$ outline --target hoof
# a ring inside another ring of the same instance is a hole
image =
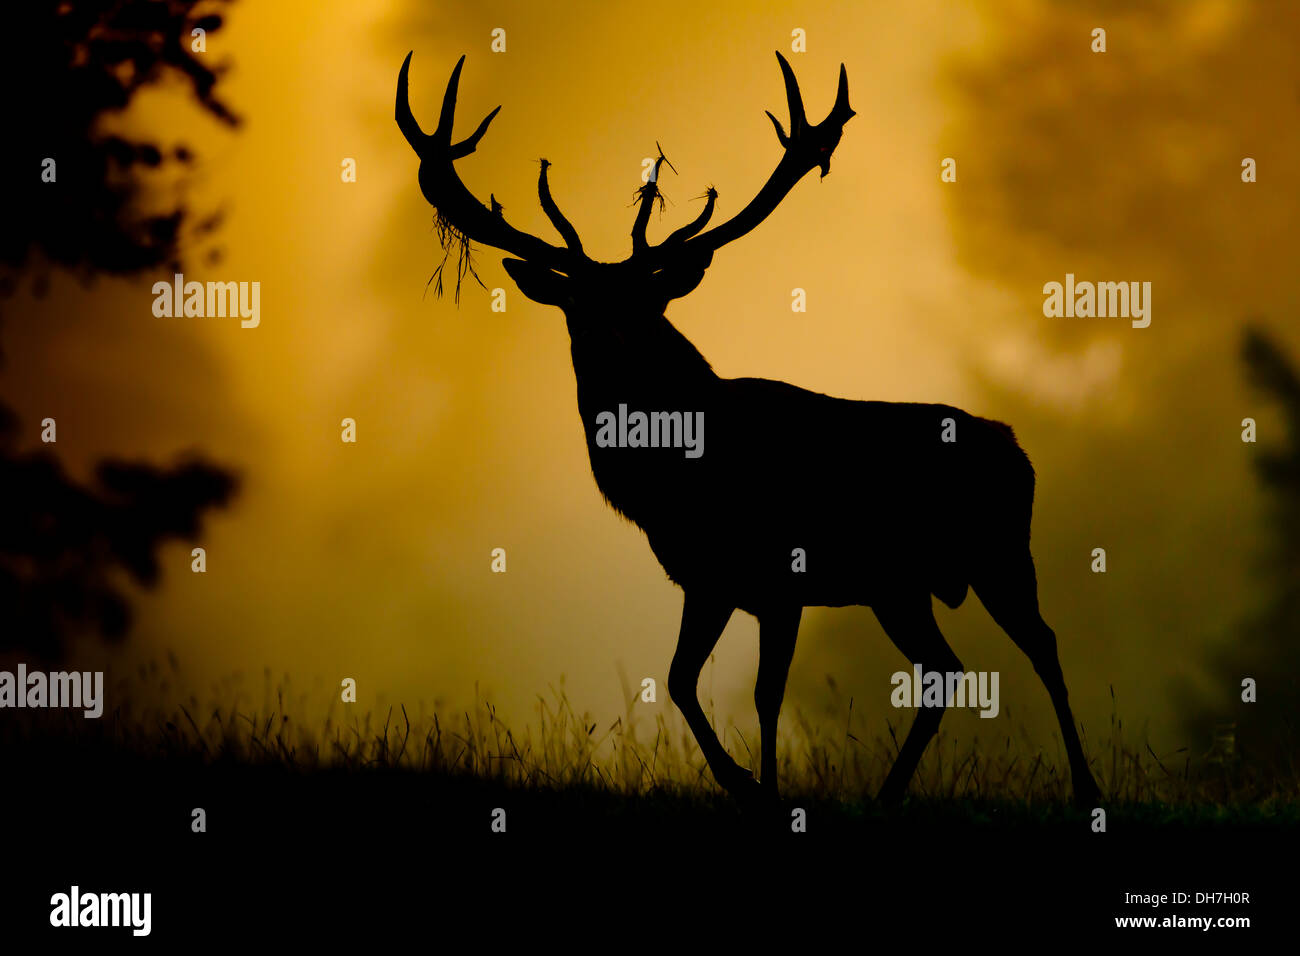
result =
[[[885,785],[879,792],[876,799],[877,803],[886,807],[897,807],[902,803],[905,796],[905,790]]]
[[[718,777],[718,782],[732,797],[741,802],[750,803],[758,802],[763,796],[763,788],[754,778],[751,772],[738,766],[734,770]]]

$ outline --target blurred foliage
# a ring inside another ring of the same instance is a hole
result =
[[[208,65],[215,53],[193,53],[191,30],[218,31],[223,19],[212,10],[229,0],[30,0],[7,9],[0,58],[0,75],[10,95],[6,120],[6,147],[2,154],[4,180],[13,187],[0,232],[0,293],[12,292],[21,272],[29,273],[38,292],[45,287],[50,266],[62,267],[90,280],[97,273],[132,274],[165,264],[179,270],[181,237],[192,214],[180,200],[158,212],[145,209],[160,198],[144,184],[146,172],[193,164],[194,155],[185,145],[133,139],[103,130],[105,117],[125,112],[140,91],[179,79],[185,82],[200,107],[224,124],[235,125],[238,119],[215,95],[219,69]],[[56,162],[56,181],[42,182],[42,162],[48,157]],[[211,215],[195,224],[195,233],[211,232],[218,221]]]
[[[0,296],[13,296],[25,276],[36,294],[43,294],[53,267],[90,281],[99,274],[134,275],[162,265],[179,271],[183,242],[213,230],[218,221],[209,215],[187,231],[192,214],[180,201],[159,212],[145,209],[159,198],[144,180],[145,171],[192,164],[195,156],[182,144],[167,146],[103,131],[104,118],[127,111],[139,91],[181,78],[200,107],[225,124],[236,125],[236,117],[216,96],[218,70],[205,64],[212,54],[192,51],[192,30],[217,31],[223,20],[213,11],[229,0],[31,0],[7,8],[0,71],[9,99],[6,146],[0,153],[5,181],[14,186],[0,228]],[[0,648],[51,660],[65,655],[70,638],[83,633],[121,640],[131,622],[125,580],[152,587],[159,580],[157,549],[168,538],[196,539],[203,513],[230,500],[236,481],[230,472],[194,458],[167,469],[141,463],[101,461],[93,487],[71,481],[51,451],[22,454],[19,440],[23,429],[13,411],[0,402],[0,484],[7,490],[0,508]],[[54,182],[41,180],[44,159],[56,161]]]
[[[1212,741],[1208,759],[1231,770],[1241,762],[1272,765],[1295,779],[1300,706],[1300,663],[1295,646],[1300,633],[1300,372],[1269,333],[1252,325],[1243,334],[1242,356],[1248,380],[1261,394],[1279,405],[1285,430],[1279,441],[1260,434],[1260,449],[1255,458],[1256,473],[1267,496],[1263,545],[1257,556],[1256,577],[1264,594],[1256,610],[1243,624],[1238,634],[1220,646],[1210,659],[1208,669],[1217,691],[1199,703],[1188,724],[1199,741]],[[1257,699],[1253,704],[1242,701],[1242,680],[1249,677],[1257,682]]]

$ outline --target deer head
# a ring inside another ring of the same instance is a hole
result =
[[[789,63],[776,53],[784,77],[789,113],[789,131],[768,111],[784,153],[759,193],[734,217],[706,232],[719,193],[710,186],[704,208],[696,219],[653,246],[645,237],[652,206],[660,197],[658,174],[666,160],[661,150],[649,182],[640,188],[629,257],[617,263],[599,262],[588,257],[578,234],[552,199],[547,176],[549,162],[541,160],[538,188],[540,203],[565,244],[560,247],[509,226],[494,194],[487,206],[474,197],[460,180],[453,162],[474,152],[500,108],[493,109],[468,138],[453,143],[452,130],[463,55],[452,72],[435,132],[426,135],[413,116],[408,93],[409,52],[398,74],[395,115],[397,124],[421,160],[418,179],[423,194],[437,212],[436,226],[445,256],[435,275],[441,292],[442,272],[452,251],[457,255],[457,289],[467,273],[477,279],[470,258],[470,242],[478,242],[512,254],[502,265],[527,298],[563,309],[570,322],[609,312],[610,293],[616,289],[619,303],[634,303],[660,317],[669,301],[687,294],[700,283],[716,249],[746,234],[765,219],[806,173],[820,167],[822,178],[829,173],[831,156],[841,137],[844,123],[855,114],[849,105],[846,70],[841,64],[836,102],[821,124],[808,124],[799,87]]]

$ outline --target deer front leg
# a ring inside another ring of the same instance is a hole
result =
[[[765,796],[774,802],[779,796],[776,752],[778,721],[803,608],[797,606],[763,613],[760,617],[760,632],[759,637],[760,657],[755,693],[755,702],[760,722],[761,746],[760,781]]]
[[[750,772],[740,767],[726,752],[708,721],[699,703],[697,689],[700,672],[720,637],[734,609],[725,602],[702,595],[686,593],[680,634],[668,677],[668,689],[672,699],[684,716],[717,782],[735,796],[748,796],[757,786]]]

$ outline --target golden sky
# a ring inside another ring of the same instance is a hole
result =
[[[765,110],[786,117],[775,49],[790,57],[814,121],[830,108],[839,63],[846,63],[855,111],[824,182],[809,175],[761,228],[719,253],[703,285],[667,313],[724,376],[766,376],[847,398],[946,402],[1013,423],[1039,474],[1034,534],[1044,615],[1056,630],[1076,716],[1096,733],[1106,729],[1113,688],[1125,720],[1171,740],[1171,683],[1197,677],[1206,647],[1226,641],[1253,600],[1249,562],[1259,547],[1258,494],[1238,422],[1252,414],[1265,436],[1276,419],[1244,386],[1236,353],[1243,319],[1256,314],[1298,348],[1294,264],[1298,14],[1285,5],[1187,0],[1128,13],[1129,4],[989,3],[696,4],[244,2],[209,41],[209,56],[232,61],[222,96],[246,121],[237,132],[216,127],[176,95],[150,93],[125,122],[198,149],[191,205],[226,210],[219,263],[194,256],[186,278],[261,281],[262,323],[152,315],[152,275],[130,281],[58,282],[44,301],[14,303],[6,332],[5,390],[26,420],[57,417],[60,455],[80,475],[105,454],[165,460],[194,448],[242,473],[241,497],[208,525],[208,573],[190,574],[188,546],[169,548],[163,588],[141,599],[128,658],[175,653],[199,688],[233,672],[288,674],[299,689],[357,678],[360,704],[467,701],[478,688],[519,715],[562,676],[576,705],[610,717],[625,710],[620,676],[666,678],[682,602],[638,531],[605,507],[587,465],[562,314],[523,299],[488,249],[477,256],[485,285],[507,289],[504,314],[473,284],[456,304],[424,291],[439,254],[411,152],[391,120],[397,68],[410,49],[412,108],[431,130],[451,66],[466,53],[456,129],[462,137],[496,104],[504,108],[460,174],[481,199],[494,192],[516,227],[555,239],[536,201],[537,158],[550,159],[552,193],[597,258],[626,256],[641,163],[660,142],[679,174],[662,178],[670,204],[652,239],[694,218],[705,187],[717,186],[719,221],[751,198],[780,156]],[[867,611],[806,611],[788,699],[811,714],[830,708],[825,675],[868,716],[888,716],[889,673],[907,666]],[[967,668],[1002,671],[1002,722],[992,731],[961,716],[946,728],[1000,736],[1023,722],[1047,738],[1055,730],[1045,693],[1028,664],[973,599],[938,619]],[[1153,281],[1153,322],[1142,331],[1115,320],[1044,318],[1041,286],[1069,272],[1085,279]],[[700,685],[743,727],[751,726],[757,625],[738,613]],[[1258,159],[1259,183],[1240,182],[1241,157]],[[1089,572],[1092,548],[1108,549],[1108,574]],[[357,419],[358,444],[339,442],[342,418]],[[958,182],[940,183],[940,160],[957,158]],[[1108,29],[1108,52],[1091,53],[1091,29]],[[489,573],[494,547],[508,551],[507,574]],[[791,288],[807,290],[808,312],[791,313]],[[340,182],[343,158],[357,159],[357,183]],[[807,31],[807,53],[791,54],[792,29]],[[506,30],[506,53],[490,52],[495,27]]]

